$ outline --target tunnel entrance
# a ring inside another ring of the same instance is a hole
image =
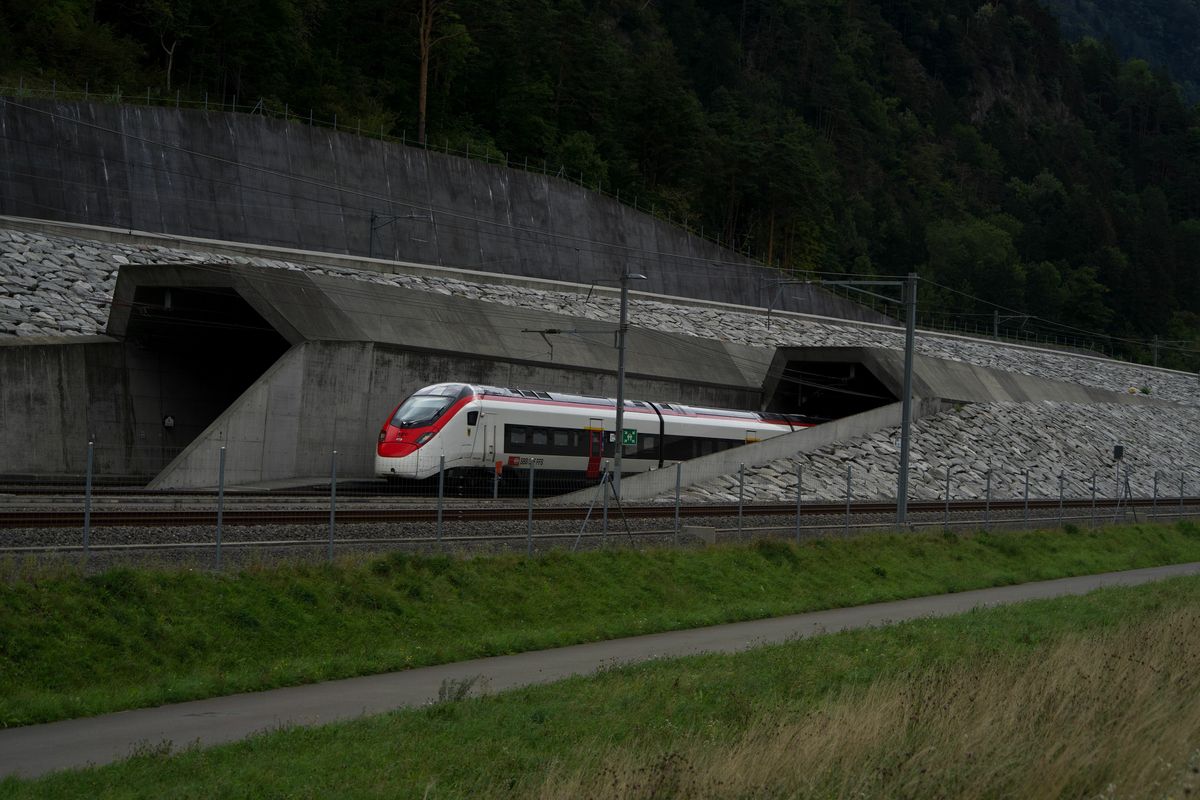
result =
[[[289,349],[289,343],[232,288],[137,286],[124,335],[129,392],[133,408],[133,446],[130,462],[140,474],[155,475],[189,444]]]
[[[778,376],[775,389],[768,398],[765,410],[783,413],[797,413],[817,419],[828,420],[849,416],[896,402],[899,398],[862,363],[853,361],[788,360]]]

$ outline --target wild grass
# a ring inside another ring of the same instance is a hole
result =
[[[227,746],[177,753],[151,748],[122,763],[29,781],[0,781],[0,797],[203,797],[375,798],[676,797],[1180,797],[1196,780],[1191,760],[1200,732],[1196,727],[1199,578],[1182,579],[831,635],[735,654],[699,656],[603,671],[595,676],[458,701],[452,686],[438,705],[328,726],[279,731]]]
[[[919,669],[833,694],[805,714],[760,713],[735,740],[714,742],[702,732],[690,732],[652,754],[629,747],[608,748],[583,771],[558,765],[533,795],[546,800],[565,798],[729,798],[734,797],[891,798],[1184,797],[1200,789],[1200,609],[1193,607],[1165,612],[1113,631],[1071,636],[1035,655],[994,655],[977,661]]]
[[[1067,531],[978,535],[908,534],[793,544],[781,540],[697,550],[558,552],[532,558],[508,555],[469,559],[397,555],[365,561],[320,565],[257,566],[234,573],[118,569],[90,576],[68,570],[34,571],[0,584],[0,725],[8,726],[631,635],[1073,575],[1200,560],[1200,529],[1188,523]]]

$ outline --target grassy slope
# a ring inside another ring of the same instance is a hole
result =
[[[1200,529],[1186,523],[1174,526],[1130,526],[1090,532],[1051,532],[964,537],[936,535],[878,536],[795,545],[779,542],[698,550],[556,554],[529,559],[512,556],[471,559],[390,557],[363,564],[259,569],[233,575],[118,570],[91,577],[70,574],[29,578],[0,586],[0,724],[12,725],[606,638],[1071,575],[1200,560]]]
[[[35,782],[0,781],[0,797],[401,797],[460,798],[537,796],[550,769],[569,773],[577,769],[602,776],[593,786],[606,786],[602,771],[612,753],[635,753],[661,766],[662,756],[689,742],[727,751],[764,720],[823,711],[881,680],[915,681],[919,685],[956,670],[969,676],[976,667],[1010,669],[1020,679],[1023,666],[1043,663],[1048,649],[1071,637],[1091,637],[1139,625],[1150,629],[1200,605],[1200,578],[1185,578],[1134,588],[1107,589],[1087,595],[977,611],[960,616],[838,634],[732,655],[713,655],[639,665],[549,685],[317,728],[282,731],[237,744],[170,757],[151,753],[105,768],[51,776]],[[903,796],[932,796],[939,784],[926,780],[925,790],[912,787]],[[1073,796],[1100,796],[1105,786],[1080,786]],[[646,796],[676,796],[667,786],[662,792],[639,792]],[[1005,778],[1008,768],[990,770]]]

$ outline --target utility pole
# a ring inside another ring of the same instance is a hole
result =
[[[620,500],[624,427],[624,384],[625,362],[625,338],[628,327],[628,281],[633,280],[646,280],[646,275],[630,273],[627,268],[623,268],[620,280],[620,302],[619,325],[617,333],[618,365],[617,379],[614,468],[613,473],[613,485],[615,497]]]
[[[907,307],[907,319],[905,345],[904,378],[902,405],[901,450],[897,496],[897,524],[906,524],[907,516],[910,444],[912,408],[912,379],[915,339],[917,273],[909,272],[904,287],[904,297]]]

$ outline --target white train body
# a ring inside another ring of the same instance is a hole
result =
[[[436,475],[444,458],[445,469],[483,469],[526,468],[583,473],[596,478],[615,454],[615,448],[622,437],[627,442],[622,453],[623,472],[635,473],[672,465],[678,462],[811,426],[812,422],[796,415],[690,407],[684,405],[625,400],[623,435],[615,430],[616,404],[614,399],[452,383],[445,383],[419,389],[393,411],[379,433],[375,473],[379,477],[421,479]]]

